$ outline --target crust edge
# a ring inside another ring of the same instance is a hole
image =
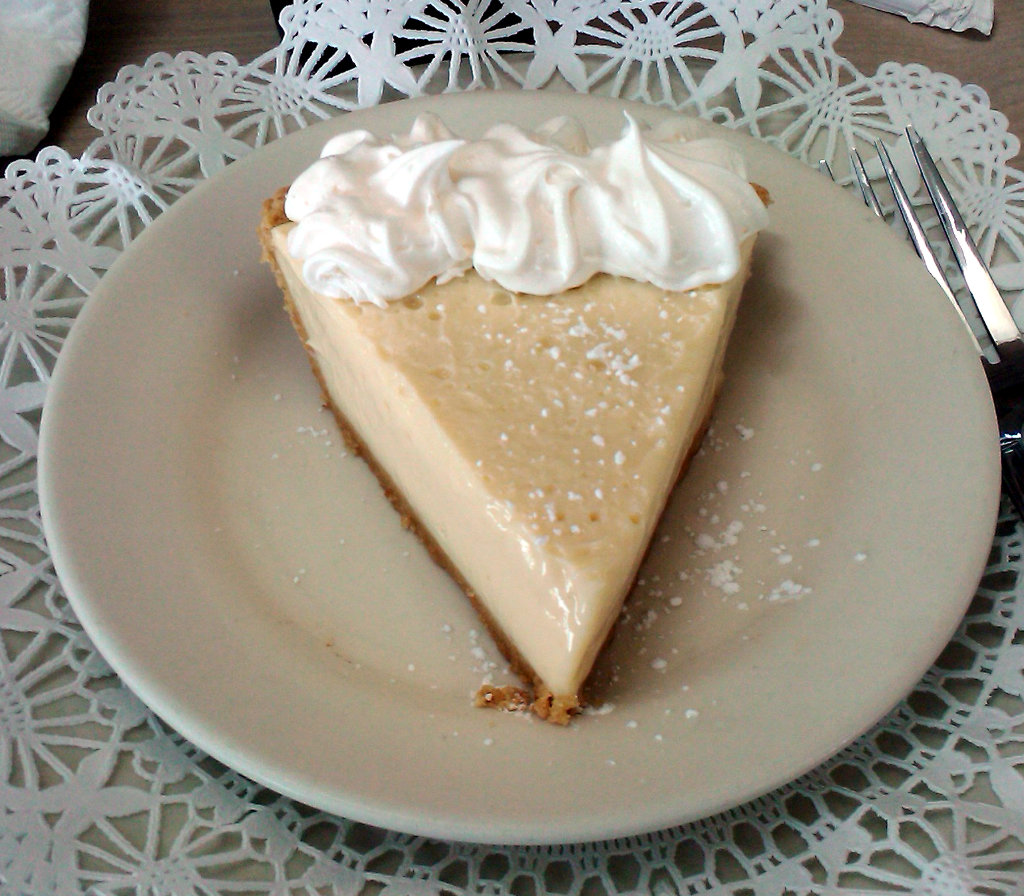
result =
[[[422,524],[393,481],[330,397],[317,357],[310,347],[307,333],[274,253],[271,237],[271,230],[289,221],[284,212],[285,187],[264,201],[258,229],[262,261],[269,265],[284,298],[284,306],[304,348],[313,373],[319,385],[323,404],[333,415],[348,449],[362,458],[379,482],[387,498],[401,518],[402,525],[409,530],[421,541],[433,560],[450,575],[465,594],[515,674],[533,687],[531,691],[513,686],[498,687],[490,684],[483,684],[473,699],[476,706],[515,711],[530,710],[540,718],[558,724],[567,724],[584,706],[582,694],[554,695],[516,649],[426,527]]]

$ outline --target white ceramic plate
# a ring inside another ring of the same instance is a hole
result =
[[[914,686],[954,631],[984,567],[998,502],[999,473],[993,413],[982,372],[959,322],[906,246],[825,178],[762,144],[722,132],[744,145],[753,177],[775,197],[733,343],[714,429],[672,503],[618,635],[596,674],[606,709],[565,728],[470,707],[494,653],[457,590],[405,531],[358,459],[345,455],[255,244],[260,201],[310,163],[328,134],[348,126],[395,132],[428,108],[469,134],[500,117],[529,125],[563,112],[576,115],[596,137],[619,131],[622,103],[573,95],[478,93],[388,104],[317,126],[258,151],[178,202],[128,249],[84,308],[60,357],[44,413],[40,458],[41,508],[59,577],[90,636],[128,685],[181,734],[237,770],[299,800],[376,825],[445,838],[520,843],[604,838],[655,829],[738,804],[807,771],[865,730]],[[634,106],[640,119],[659,120],[667,111]]]

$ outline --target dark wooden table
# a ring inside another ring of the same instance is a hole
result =
[[[188,50],[205,54],[225,50],[245,62],[278,43],[279,37],[268,0],[91,0],[87,42],[68,86],[51,118],[52,130],[45,143],[58,145],[77,156],[97,134],[84,118],[100,87],[115,77],[122,65],[142,63],[159,50],[172,54]],[[910,23],[903,18],[863,7],[846,0],[832,0],[832,6],[844,16],[845,30],[836,48],[862,72],[873,73],[882,62],[919,63],[981,87],[989,94],[993,106],[1008,117],[1012,134],[1024,136],[1024,4],[1016,0],[995,0],[995,27],[990,38],[976,32],[956,33]],[[1014,165],[1024,167],[1019,154]]]

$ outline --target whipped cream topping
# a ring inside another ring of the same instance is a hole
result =
[[[432,113],[418,117],[407,134],[385,141],[364,130],[343,133],[326,142],[319,160],[297,178],[287,193],[285,213],[296,225],[288,236],[288,251],[302,262],[303,277],[312,288],[326,295],[382,305],[409,295],[433,279],[443,283],[472,269],[511,292],[549,295],[580,285],[599,272],[646,281],[668,291],[687,290],[733,278],[740,265],[739,242],[768,223],[764,205],[748,182],[743,159],[736,148],[720,139],[688,136],[688,123],[679,120],[648,129],[628,116],[619,139],[591,148],[581,126],[571,119],[553,119],[531,134],[509,124],[497,124],[476,141],[457,137]]]

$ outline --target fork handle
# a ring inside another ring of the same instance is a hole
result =
[[[1017,404],[999,415],[1000,447],[1003,489],[1014,507],[1020,519],[1024,519],[1024,435],[1022,435],[1022,424],[1024,424],[1024,405]],[[1002,403],[997,400],[997,407]]]

